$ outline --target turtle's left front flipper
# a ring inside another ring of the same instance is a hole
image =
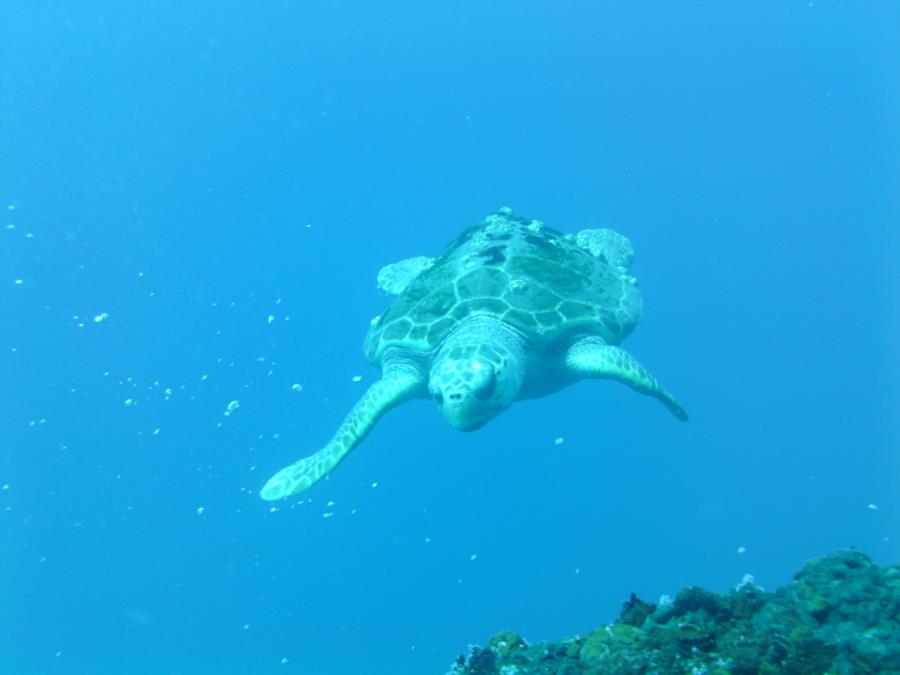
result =
[[[426,385],[425,377],[414,367],[397,367],[386,369],[381,379],[371,385],[347,416],[329,443],[319,451],[282,469],[269,479],[260,492],[261,498],[271,501],[298,494],[310,487],[330,472],[367,434],[385,412],[421,393]]]
[[[607,378],[616,380],[631,387],[640,393],[656,397],[679,419],[683,421],[688,420],[688,415],[680,402],[664,387],[635,359],[626,351],[618,347],[604,343],[599,337],[587,337],[577,342],[568,349],[565,361],[567,370],[578,377],[587,378]]]

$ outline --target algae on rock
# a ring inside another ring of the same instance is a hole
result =
[[[510,630],[497,634],[484,649],[476,647],[456,660],[450,675],[585,675],[604,673],[639,675],[662,673],[724,675],[833,673],[839,675],[900,672],[900,564],[881,568],[858,550],[843,550],[808,562],[790,584],[770,594],[747,581],[721,596],[697,587],[684,587],[670,604],[658,605],[643,601],[632,594],[615,622],[582,636],[556,642],[530,644]]]

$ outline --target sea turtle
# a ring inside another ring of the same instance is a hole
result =
[[[365,436],[386,411],[413,398],[433,398],[447,422],[464,431],[477,429],[517,400],[542,397],[584,378],[610,378],[657,398],[681,421],[688,417],[680,402],[628,353],[617,346],[641,319],[642,299],[628,268],[634,253],[629,239],[609,229],[584,230],[574,235],[560,233],[539,221],[520,218],[504,207],[465,231],[438,258],[416,257],[383,268],[378,275],[379,287],[396,297],[386,312],[372,320],[364,348],[368,360],[382,369],[382,377],[370,386],[323,449],[278,471],[259,493],[264,500],[276,500],[303,492],[331,471]]]

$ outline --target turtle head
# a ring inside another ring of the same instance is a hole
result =
[[[450,337],[434,359],[429,378],[429,391],[448,423],[462,431],[471,431],[479,428],[508,407],[517,399],[523,380],[523,370],[520,347],[517,341],[486,339],[506,336],[489,335],[471,335],[470,329]]]
[[[478,429],[511,404],[515,398],[517,391],[511,391],[503,372],[499,372],[492,363],[478,358],[441,360],[435,364],[431,371],[429,382],[429,390],[447,422],[460,430],[467,431]]]

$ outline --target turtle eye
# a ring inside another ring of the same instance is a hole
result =
[[[440,406],[443,404],[443,394],[439,391],[438,391],[433,394],[433,397],[436,403]]]

